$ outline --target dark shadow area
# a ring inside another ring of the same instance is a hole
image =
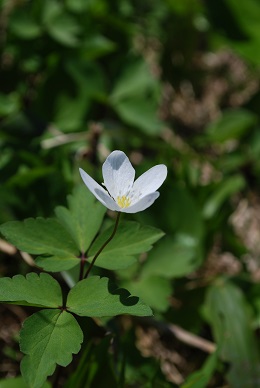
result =
[[[136,305],[139,301],[139,298],[130,294],[130,292],[125,289],[121,288],[119,288],[113,283],[109,280],[108,285],[108,289],[109,293],[115,295],[119,295],[120,301],[123,305],[128,306],[132,306]]]

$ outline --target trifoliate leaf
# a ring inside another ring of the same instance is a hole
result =
[[[20,335],[20,347],[22,352],[26,354],[21,363],[21,371],[24,378],[30,388],[41,388],[47,377],[53,373],[57,364],[63,366],[67,366],[72,360],[72,355],[79,352],[83,338],[83,334],[79,325],[74,317],[65,311],[56,310],[43,310],[34,314],[24,322]]]
[[[30,273],[25,276],[17,275],[12,278],[5,277],[0,279],[0,302],[14,303],[22,305],[31,305],[43,307],[57,308],[62,305],[62,293],[58,282],[51,276],[45,273],[38,275],[35,273]]]
[[[127,290],[119,288],[115,285],[107,278],[101,278],[98,276],[93,276],[78,282],[71,290],[68,295],[67,304],[67,309],[72,312],[81,316],[98,317],[109,317],[121,314],[129,314],[139,316],[148,316],[152,315],[152,310],[137,297],[130,294]]]
[[[83,185],[78,187],[74,190],[73,195],[68,196],[68,209],[60,206],[55,209],[57,217],[73,238],[80,252],[86,252],[100,228],[106,209],[105,207],[101,205],[89,191]]]
[[[118,229],[114,238],[105,248],[99,256],[95,264],[100,267],[113,270],[122,269],[128,267],[136,261],[135,255],[149,251],[154,243],[161,238],[164,234],[161,230],[147,226],[142,226],[136,222],[128,221],[130,222],[125,222],[119,223]],[[88,253],[90,263],[92,260],[94,255],[104,243],[112,233],[113,229],[113,226],[107,229],[95,240]]]

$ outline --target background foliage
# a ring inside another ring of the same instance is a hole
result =
[[[81,327],[86,327],[85,340],[79,357],[75,357],[71,367],[60,369],[51,382],[76,386],[98,387],[105,383],[112,387],[154,386],[209,387],[230,385],[236,387],[255,387],[260,377],[260,361],[258,336],[260,311],[259,281],[260,143],[259,121],[260,7],[258,0],[167,0],[161,1],[93,0],[2,0],[0,19],[1,38],[0,147],[0,223],[32,217],[53,217],[56,206],[56,216],[72,225],[77,221],[64,210],[66,198],[80,182],[78,170],[79,165],[101,183],[101,164],[113,149],[124,150],[139,174],[159,162],[168,166],[168,177],[155,204],[145,212],[126,216],[124,221],[139,221],[145,230],[149,225],[164,231],[165,235],[146,256],[138,252],[121,252],[133,261],[132,266],[112,273],[117,283],[139,296],[154,309],[154,317],[145,320],[121,316],[111,321],[82,318]],[[23,382],[5,379],[19,375],[20,354],[17,335],[22,321],[35,310],[31,307],[18,307],[2,305],[0,331],[3,387],[21,387]],[[1,277],[30,272],[29,258],[1,240]],[[67,287],[75,275],[72,270],[64,272],[59,281]],[[78,209],[71,198],[68,206],[81,216],[83,204]],[[111,226],[111,213],[105,217],[105,227]],[[79,245],[91,243],[80,238]]]

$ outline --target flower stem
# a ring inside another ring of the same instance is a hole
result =
[[[80,258],[80,268],[79,281],[83,279],[84,273],[85,260],[85,256],[83,252]]]
[[[84,277],[85,278],[87,278],[96,260],[100,254],[110,241],[112,240],[116,233],[118,227],[120,215],[121,215],[121,212],[118,212],[114,228],[112,233],[110,236],[100,248],[96,254],[95,255]]]

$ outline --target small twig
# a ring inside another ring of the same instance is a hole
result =
[[[207,353],[214,353],[216,350],[216,346],[217,345],[212,342],[187,331],[179,326],[173,324],[169,324],[171,325],[168,325],[169,330],[174,334],[174,336],[182,342],[188,345],[199,349]]]
[[[46,139],[42,140],[41,145],[43,149],[49,149],[70,143],[75,142],[86,140],[86,134],[81,132],[77,133],[69,134],[65,134],[55,128],[49,128],[48,132],[52,134],[53,137],[51,138]]]
[[[2,239],[0,239],[0,251],[1,251],[9,255],[15,255],[17,252],[17,250],[15,246]]]
[[[188,345],[199,349],[207,353],[214,353],[216,350],[216,344],[210,341],[196,335],[174,324],[168,324],[165,322],[158,321],[154,319],[150,318],[144,318],[139,322],[143,322],[146,324],[154,327],[160,332],[166,333],[166,332],[170,333],[176,337],[180,341]]]
[[[110,241],[112,240],[116,233],[119,222],[120,217],[121,213],[122,212],[118,212],[115,224],[113,231],[111,235],[101,247],[95,255],[86,273],[84,278],[87,278],[96,260],[100,254]]]
[[[26,263],[27,264],[30,266],[39,268],[41,268],[36,265],[34,260],[31,255],[26,252],[20,251],[20,254],[22,258]]]

